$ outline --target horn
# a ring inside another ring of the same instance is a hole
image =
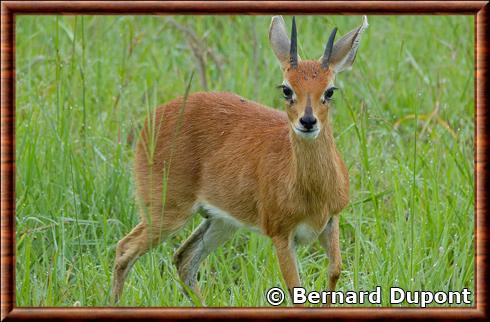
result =
[[[298,64],[297,45],[297,32],[296,27],[295,18],[293,15],[292,26],[291,38],[290,53],[290,64],[292,68],[296,68]]]
[[[322,68],[326,69],[329,67],[329,63],[332,52],[335,36],[336,36],[337,28],[335,27],[332,31],[330,35],[327,43],[325,49],[324,53],[321,60],[321,64]]]

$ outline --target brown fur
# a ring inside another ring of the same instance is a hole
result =
[[[289,289],[300,285],[292,242],[298,225],[307,224],[318,234],[331,260],[330,287],[334,289],[340,272],[340,254],[338,242],[338,213],[348,204],[349,182],[347,170],[336,148],[329,120],[329,107],[321,103],[320,98],[333,76],[331,71],[322,69],[317,61],[301,61],[296,69],[285,68],[284,76],[295,90],[297,101],[288,107],[286,113],[263,106],[230,93],[198,93],[190,95],[186,102],[180,98],[158,108],[153,118],[148,120],[137,144],[134,171],[138,196],[141,204],[141,224],[118,244],[113,290],[116,300],[121,294],[125,276],[136,259],[161,240],[180,229],[193,214],[193,206],[199,201],[205,201],[229,213],[242,223],[259,229],[273,239],[284,278]],[[312,141],[297,136],[291,128],[304,113],[307,95],[310,95],[313,111],[321,127],[319,136]],[[208,225],[201,227],[179,252],[176,261],[189,263],[192,258],[199,262],[202,256],[197,256],[196,235],[204,236]],[[185,270],[178,270],[181,276],[192,280],[196,272],[189,273]],[[216,245],[224,242],[215,237]],[[151,149],[152,136],[155,149]],[[197,283],[185,282],[193,287]]]

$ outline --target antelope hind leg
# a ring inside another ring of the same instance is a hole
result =
[[[174,260],[179,276],[183,283],[192,289],[200,298],[202,303],[204,303],[202,298],[197,280],[197,273],[200,265],[208,255],[231,238],[237,229],[237,227],[223,219],[210,217],[212,218],[205,219],[177,251],[174,256]],[[184,290],[185,294],[189,297],[189,294]]]
[[[141,221],[131,232],[118,242],[114,265],[112,287],[112,302],[117,304],[122,294],[124,284],[128,274],[137,259],[143,255],[160,242],[165,239],[173,233],[177,231],[185,224],[188,212],[180,209],[172,209],[165,211],[165,216],[154,216],[151,222]],[[155,213],[157,214],[160,212],[157,207]],[[172,220],[166,219],[171,217]]]

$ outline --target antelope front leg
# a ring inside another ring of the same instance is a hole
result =
[[[301,287],[296,258],[295,250],[294,250],[292,238],[289,236],[287,237],[272,238],[273,243],[275,247],[279,263],[280,269],[284,279],[290,295],[292,300],[293,287]],[[295,305],[298,306],[304,306],[302,305]]]
[[[325,228],[319,236],[319,240],[321,244],[325,249],[330,262],[328,271],[329,277],[329,291],[335,291],[337,282],[340,276],[341,272],[342,262],[340,250],[339,239],[339,217],[340,216],[336,215],[331,217]],[[330,303],[326,304],[329,305]]]

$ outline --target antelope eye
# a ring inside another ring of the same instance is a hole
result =
[[[284,97],[287,99],[291,99],[293,94],[293,93],[292,89],[284,85],[282,86]]]
[[[334,93],[334,91],[338,88],[334,87],[331,87],[325,91],[324,94],[324,99],[326,100],[330,100],[332,97]]]

